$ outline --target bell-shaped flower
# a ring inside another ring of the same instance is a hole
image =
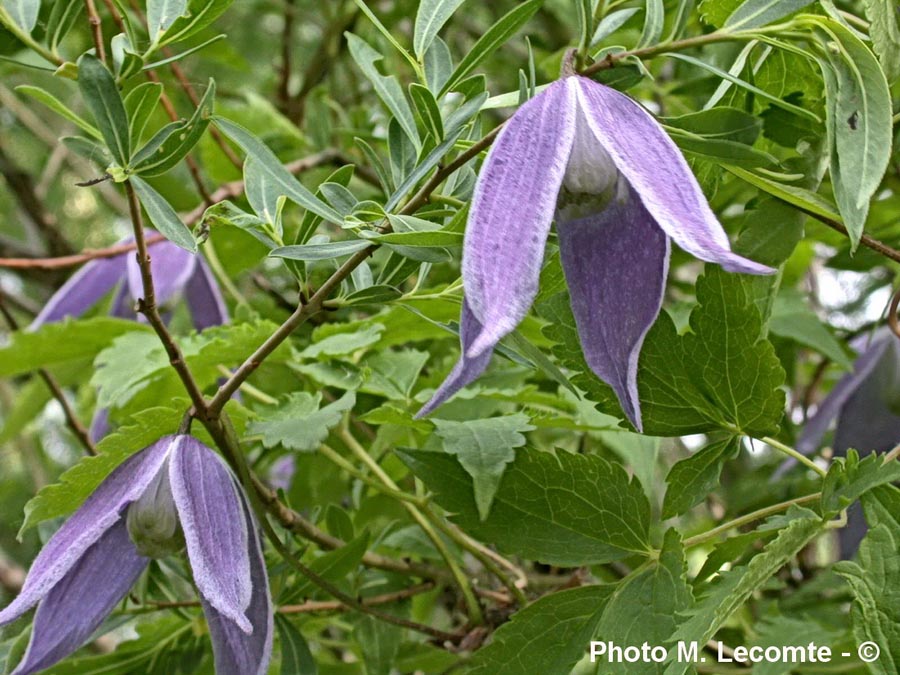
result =
[[[733,253],[728,240],[680,151],[653,117],[629,97],[580,75],[559,80],[520,107],[498,136],[478,176],[465,235],[462,268],[465,293],[460,325],[462,356],[453,371],[418,415],[426,415],[484,372],[494,347],[524,319],[536,295],[546,240],[555,218],[562,263],[583,351],[589,367],[615,390],[625,415],[639,431],[642,427],[637,388],[637,363],[644,337],[660,311],[668,267],[670,239],[692,255],[738,273],[767,274],[775,271]]]
[[[134,251],[107,258],[96,258],[87,263],[52,296],[29,327],[33,330],[44,324],[82,315],[111,291],[118,286],[110,313],[116,317],[145,320],[135,313],[135,301],[144,296],[140,270]],[[157,303],[163,309],[182,298],[186,301],[195,327],[199,330],[228,322],[228,312],[218,286],[207,264],[199,254],[193,254],[165,240],[148,245]],[[153,230],[147,230],[147,234],[154,234]],[[119,243],[129,243],[132,238]]]
[[[846,456],[848,449],[853,448],[863,455],[873,452],[885,452],[900,444],[900,340],[886,327],[872,334],[859,336],[852,344],[859,354],[852,372],[845,374],[822,401],[804,426],[796,445],[796,450],[808,455],[820,448],[827,433],[834,423],[832,447],[835,456]],[[859,503],[849,508],[847,525],[838,531],[841,558],[850,558],[856,550],[867,529]],[[787,466],[793,466],[795,462],[791,461]]]
[[[272,651],[273,611],[259,533],[248,502],[233,474],[217,454],[189,435],[174,435],[163,438],[125,461],[113,471],[49,540],[33,562],[18,597],[0,613],[0,625],[7,624],[37,605],[29,645],[13,675],[25,675],[46,669],[82,646],[123,598],[147,566],[150,557],[162,557],[185,547],[211,635],[217,675],[261,675],[266,672]]]

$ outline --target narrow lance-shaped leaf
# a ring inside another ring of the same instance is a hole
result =
[[[724,27],[730,30],[748,30],[764,26],[788,15],[812,3],[814,0],[747,0],[726,19]]]
[[[85,54],[78,60],[78,80],[81,93],[93,115],[98,128],[112,155],[122,168],[127,166],[131,155],[130,134],[128,122],[124,106],[113,76],[100,60],[90,54]]]
[[[197,244],[193,235],[169,203],[153,188],[148,183],[135,176],[129,179],[141,203],[144,207],[150,220],[158,231],[171,241],[186,250],[193,252],[197,251]]]
[[[413,43],[416,56],[421,60],[442,27],[465,0],[422,0],[419,4],[414,26],[414,38]]]
[[[3,0],[2,6],[16,24],[28,34],[36,27],[40,6],[40,0]]]
[[[147,15],[148,31],[150,39],[153,44],[157,43],[161,36],[175,21],[180,16],[185,13],[187,6],[187,0],[148,0],[147,5]]]

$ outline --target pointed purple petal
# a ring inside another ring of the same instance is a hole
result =
[[[62,286],[50,299],[28,328],[33,331],[44,324],[59,321],[68,316],[80,316],[96,303],[125,277],[125,259],[123,255],[109,258],[95,259],[87,263]]]
[[[484,328],[467,350],[468,357],[476,357],[488,350],[515,327],[526,315],[536,294],[543,253],[575,133],[575,88],[568,78],[555,83],[526,103],[511,117],[494,143],[478,177],[465,235],[462,267],[466,296],[472,311]]]
[[[110,429],[109,420],[109,408],[101,408],[96,410],[91,422],[89,432],[92,442],[99,442],[102,438],[106,436]]]
[[[195,269],[196,259],[193,254],[170,242],[163,240],[150,245],[147,250],[151,260],[151,268],[157,305],[163,306],[183,291]],[[143,298],[143,286],[140,268],[134,255],[128,256],[127,269],[128,287],[133,299]]]
[[[810,454],[817,449],[832,423],[839,415],[844,405],[866,380],[879,363],[891,341],[897,339],[891,334],[884,334],[875,338],[854,364],[854,370],[843,377],[819,405],[815,413],[806,423],[795,448],[803,454]]]
[[[628,418],[638,430],[642,430],[641,413],[637,387],[638,358],[645,336],[659,313],[665,288],[669,256],[669,239],[656,224],[635,193],[627,185],[600,214],[557,225],[561,259],[571,299],[571,304],[584,354],[588,364],[599,377],[613,387]]]
[[[177,449],[173,451],[169,466],[171,487],[184,533],[188,555],[196,584],[201,594],[213,607],[245,632],[250,633],[253,629],[245,613],[251,601],[252,584],[248,548],[248,532],[239,497],[231,472],[220,458],[209,448],[190,436],[180,436]]]
[[[249,635],[216,609],[201,595],[201,600],[210,630],[215,660],[216,675],[261,675],[267,671],[271,655],[273,636],[273,611],[265,563],[260,543],[260,537],[245,496],[239,490],[246,527],[249,534],[249,552],[252,595],[246,614],[253,629]]]
[[[417,419],[428,415],[445,402],[461,389],[473,381],[484,372],[490,361],[493,351],[494,344],[474,358],[467,355],[469,346],[483,331],[483,327],[469,307],[468,300],[463,300],[460,323],[460,332],[461,354],[459,360],[443,383],[435,392],[432,397],[415,415]]]
[[[633,100],[613,89],[579,76],[568,78],[578,82],[579,103],[594,134],[637,193],[656,222],[679,246],[699,259],[719,264],[729,271],[756,274],[771,274],[773,269],[746,259],[731,252],[728,238],[709,206],[696,179],[678,148],[652,116]]]
[[[890,450],[900,442],[900,417],[890,408],[900,397],[900,343],[893,334],[888,334],[883,341],[884,346],[875,366],[849,397],[841,408],[836,426],[833,446],[836,454],[845,455],[848,448],[854,448],[864,455],[872,451],[883,452]],[[871,352],[871,347],[857,363]]]
[[[127,283],[123,283],[117,291],[110,310],[110,315],[119,318],[131,320],[135,320],[137,316],[135,309],[135,302],[130,293]]]
[[[26,653],[12,675],[29,675],[47,668],[72,653],[84,644],[133,585],[145,568],[149,560],[138,554],[128,535],[124,520],[120,520],[83,554],[79,560],[42,600],[35,615],[32,633]]]
[[[228,311],[218,286],[206,262],[198,255],[194,271],[187,283],[186,292],[186,299],[196,330],[201,331],[207,327],[225,324],[229,321]]]
[[[12,603],[0,612],[0,625],[13,621],[47,595],[99,539],[122,518],[123,509],[140,496],[160,470],[167,458],[172,437],[166,437],[124,461],[109,475],[50,539],[33,562],[20,593]]]

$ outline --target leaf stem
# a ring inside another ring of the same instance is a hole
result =
[[[795,459],[817,473],[822,477],[826,477],[827,471],[819,466],[813,461],[793,448],[771,437],[766,436],[759,440],[774,448],[786,455]]]
[[[62,58],[45,48],[37,42],[14,21],[5,8],[0,5],[0,24],[30,49],[39,55],[47,61],[58,66],[62,66],[65,62]]]

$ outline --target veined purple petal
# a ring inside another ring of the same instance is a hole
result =
[[[719,264],[729,271],[756,274],[771,274],[773,269],[746,259],[731,252],[728,238],[709,206],[694,176],[678,148],[652,116],[633,100],[613,89],[579,76],[567,78],[576,81],[579,104],[596,138],[614,160],[617,167],[633,187],[656,222],[679,246],[699,259]]]
[[[494,344],[474,358],[467,355],[469,347],[476,338],[483,333],[483,327],[470,308],[467,300],[463,300],[460,323],[460,332],[461,354],[459,360],[451,372],[432,397],[415,415],[417,419],[426,416],[445,402],[457,392],[480,376],[489,364],[493,351]]]
[[[487,351],[516,326],[526,315],[536,294],[544,248],[572,146],[575,130],[576,87],[567,78],[555,83],[526,103],[511,117],[494,143],[478,177],[465,235],[462,267],[466,298],[473,313],[483,327],[481,334],[469,344],[466,353],[472,359]]]
[[[660,311],[665,288],[669,257],[669,239],[657,225],[633,190],[624,181],[618,195],[601,213],[569,222],[558,222],[557,229],[561,257],[581,344],[587,363],[598,376],[613,387],[628,418],[638,430],[642,430],[641,413],[637,387],[638,358],[645,337]]]
[[[218,286],[208,266],[198,253],[194,271],[187,283],[185,295],[195,328],[199,331],[211,326],[226,324],[229,319],[227,308]]]
[[[98,442],[108,434],[110,428],[109,419],[109,408],[100,408],[96,409],[89,428],[89,434],[92,442]]]
[[[795,448],[803,454],[810,454],[817,449],[832,423],[839,415],[843,406],[876,368],[891,341],[897,339],[891,334],[883,334],[873,338],[868,347],[856,361],[853,372],[844,375],[818,406],[816,412],[806,423]]]
[[[167,458],[173,437],[166,437],[124,461],[109,475],[50,539],[40,552],[30,568],[21,592],[12,603],[0,612],[0,625],[11,622],[27,611],[48,594],[78,563],[90,548],[121,519],[124,527],[123,509],[140,496],[160,470]]]
[[[217,675],[263,675],[267,670],[271,655],[273,636],[273,612],[265,563],[258,531],[245,496],[239,491],[245,523],[248,534],[248,551],[250,563],[250,578],[252,585],[252,595],[246,614],[253,629],[249,635],[216,609],[201,595],[201,600],[211,635]]]
[[[101,538],[88,548],[76,563],[41,601],[35,616],[31,637],[25,655],[12,675],[29,675],[47,668],[72,653],[84,644],[133,585],[147,565],[148,559],[140,556],[130,540],[123,520],[118,520]]]
[[[173,451],[169,465],[171,487],[184,534],[189,558],[195,582],[201,594],[210,605],[249,635],[254,629],[245,613],[251,603],[252,589],[247,523],[243,515],[241,502],[231,472],[214,452],[192,437],[184,435],[178,437],[177,446]]]
[[[28,328],[33,331],[46,323],[59,321],[68,316],[80,316],[95,304],[125,277],[125,260],[122,255],[109,258],[100,258],[92,260],[79,269],[50,299]]]
[[[195,269],[197,259],[193,254],[170,242],[163,240],[152,244],[147,248],[151,261],[151,268],[157,305],[163,306],[183,291]],[[133,299],[142,298],[144,294],[140,268],[134,255],[129,255],[127,262],[127,274],[129,291]]]

